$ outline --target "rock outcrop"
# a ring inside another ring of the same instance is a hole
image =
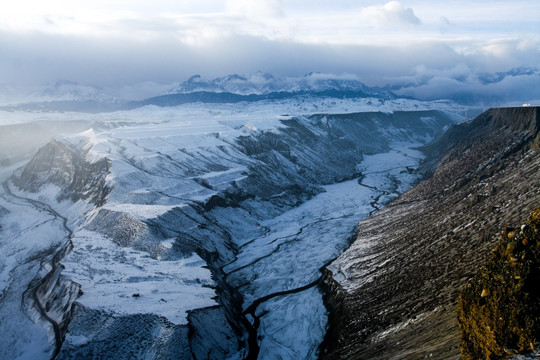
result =
[[[454,359],[459,356],[460,334],[456,318],[456,303],[460,292],[485,261],[496,243],[495,235],[503,224],[517,224],[540,203],[540,153],[534,147],[540,128],[540,108],[491,109],[473,120],[451,127],[442,138],[426,149],[428,160],[424,165],[424,172],[433,174],[430,178],[405,194],[380,211],[359,224],[355,243],[328,267],[328,275],[323,285],[330,314],[330,325],[321,354],[324,359],[417,359],[428,357],[439,359]]]
[[[67,198],[75,202],[81,199],[91,201],[97,206],[103,205],[110,190],[106,183],[106,177],[109,173],[110,167],[110,161],[104,158],[91,162],[87,161],[78,149],[73,149],[64,143],[53,139],[37,153],[24,168],[20,174],[12,177],[13,182],[20,188],[31,192],[35,192],[45,185],[55,185],[62,189],[62,193],[58,199],[60,201]]]

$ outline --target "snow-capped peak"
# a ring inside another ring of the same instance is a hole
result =
[[[224,77],[219,77],[212,80],[203,80],[200,75],[194,75],[186,81],[168,91],[167,94],[178,94],[202,91],[213,92],[226,92],[244,95],[253,94],[261,94],[275,91],[273,87],[275,79],[271,74],[256,73],[249,76],[243,76],[236,74],[229,75]]]
[[[205,80],[199,75],[193,76],[176,87],[169,90],[166,94],[182,94],[202,91],[219,93],[220,92],[225,92],[243,95],[249,95],[254,94],[258,95],[276,92],[289,92],[293,93],[304,92],[343,91],[365,92],[369,89],[353,75],[338,75],[319,73],[313,72],[300,77],[276,77],[271,74],[260,72],[245,76],[234,74],[209,80]]]

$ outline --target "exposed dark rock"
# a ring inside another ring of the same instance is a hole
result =
[[[533,351],[539,346],[540,334],[540,208],[532,211],[527,222],[518,228],[505,228],[489,261],[467,285],[458,299],[458,320],[462,335],[461,350],[462,360],[485,359],[504,359],[516,352],[520,353]]]
[[[433,176],[358,225],[356,242],[328,268],[331,273],[324,282],[327,292],[326,300],[333,311],[330,315],[330,325],[321,357],[327,359],[385,359],[394,358],[419,359],[430,356],[437,359],[455,359],[459,354],[460,335],[456,319],[456,302],[460,291],[487,258],[495,243],[493,235],[502,224],[516,224],[540,203],[540,152],[531,150],[531,144],[538,135],[539,125],[539,108],[510,108],[490,110],[471,121],[452,127],[440,140],[429,147],[429,158],[424,168],[427,173],[434,164],[439,164]]]
[[[189,313],[189,338],[194,359],[199,359],[218,360],[227,358],[238,353],[245,345],[238,341],[239,335],[233,331],[232,323],[228,321],[226,315],[221,307],[214,307],[195,310]]]
[[[84,154],[80,153],[78,149],[72,149],[65,143],[52,139],[47,145],[40,149],[19,175],[12,177],[13,182],[22,189],[32,192],[36,192],[43,186],[47,184],[53,184],[60,187],[63,191],[58,200],[68,198],[74,201],[90,199],[97,207],[103,205],[110,190],[104,180],[110,169],[110,160],[104,158],[94,162],[89,162],[84,159]]]
[[[319,114],[304,118],[293,118],[282,121],[284,127],[237,138],[237,144],[242,152],[256,160],[249,168],[246,179],[239,182],[240,194],[246,199],[255,197],[265,201],[284,211],[301,203],[322,191],[321,185],[329,184],[351,179],[360,175],[356,167],[362,160],[364,155],[389,151],[391,142],[402,141],[416,141],[421,142],[433,137],[445,127],[453,122],[445,113],[437,111],[398,111],[390,114],[378,112],[343,114]],[[222,206],[230,206],[230,201],[221,201]],[[228,195],[238,196],[235,192]]]
[[[140,314],[120,316],[114,316],[102,311],[89,309],[77,303],[74,318],[70,325],[69,334],[57,359],[61,360],[74,359],[133,359],[148,358],[177,360],[192,359],[187,342],[187,334],[188,330],[186,325],[176,325],[159,316],[148,314]]]

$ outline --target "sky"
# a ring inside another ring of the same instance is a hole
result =
[[[160,87],[182,82],[196,73],[207,79],[234,73],[249,74],[260,71],[280,76],[299,76],[313,71],[340,75],[349,73],[371,86],[415,84],[413,95],[481,86],[477,79],[479,74],[502,72],[519,67],[540,67],[540,2],[528,0],[500,1],[468,0],[447,1],[431,0],[373,1],[365,0],[119,0],[2,0],[0,4],[0,87],[38,85],[60,79],[88,84],[137,96],[137,89],[156,92]],[[535,75],[509,78],[513,84],[497,84],[503,88],[488,91],[511,91],[522,79],[527,89],[536,88],[539,78]]]

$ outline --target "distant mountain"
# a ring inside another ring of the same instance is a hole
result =
[[[247,76],[242,76],[235,74],[210,80],[205,80],[199,75],[195,75],[161,95],[137,101],[123,102],[110,95],[106,92],[98,88],[69,81],[56,81],[43,87],[33,91],[14,104],[0,106],[0,110],[47,111],[102,112],[132,109],[149,105],[165,107],[193,103],[231,103],[265,101],[276,101],[303,97],[348,98],[376,98],[384,100],[395,99],[399,97],[389,91],[374,87],[368,87],[352,76],[339,76],[317,73],[310,73],[302,77],[295,77],[279,78],[267,73],[260,72]]]
[[[260,95],[278,92],[293,93],[318,92],[332,91],[343,92],[369,92],[377,89],[371,89],[359,81],[353,76],[338,76],[313,72],[301,77],[293,77],[279,78],[267,73],[258,72],[248,76],[243,76],[235,74],[217,78],[212,80],[203,80],[200,75],[196,75],[184,82],[168,91],[165,95],[183,94],[187,93],[204,92],[222,93],[223,92],[241,95]]]
[[[430,101],[445,99],[464,105],[498,106],[511,104],[534,103],[540,98],[540,91],[537,85],[540,74],[540,69],[535,67],[516,67],[507,71],[490,73],[449,74],[434,72],[416,76],[396,78],[385,85],[375,87],[364,85],[356,75],[338,75],[312,72],[302,76],[282,77],[262,72],[246,75],[233,74],[212,79],[205,79],[200,75],[195,75],[164,92],[162,86],[155,90],[157,95],[130,101],[133,97],[123,96],[121,101],[104,90],[90,85],[64,80],[59,80],[29,91],[23,88],[5,85],[0,85],[0,105],[0,110],[42,111],[106,112],[131,109],[149,105],[164,107],[193,103],[230,103],[268,101],[280,101],[290,99],[305,100],[308,96],[312,99],[325,98],[347,99],[374,98],[382,100],[407,99]]]
[[[508,77],[540,75],[540,69],[536,68],[524,67],[517,67],[505,72],[487,73],[483,73],[478,76],[480,82],[485,85],[490,84],[497,83],[503,80]]]
[[[97,112],[119,110],[121,102],[116,98],[103,90],[93,86],[80,84],[76,82],[64,80],[58,80],[33,90],[26,95],[21,97],[16,103],[0,107],[0,109],[7,110],[44,111],[64,111],[87,112]]]
[[[108,94],[104,91],[96,87],[89,85],[83,85],[76,82],[65,80],[57,80],[33,91],[25,97],[24,102],[42,102],[65,101],[91,101],[103,103],[113,103],[118,101],[116,98]]]
[[[387,100],[399,98],[392,92],[375,87],[369,87],[352,77],[339,77],[331,75],[318,73],[310,73],[302,77],[277,78],[269,74],[257,73],[247,77],[235,74],[206,81],[197,74],[178,86],[169,90],[166,94],[139,101],[130,102],[125,105],[129,109],[148,105],[165,106],[175,106],[194,102],[209,103],[230,103],[264,101],[262,100],[273,101],[304,97],[351,98],[375,98]]]
[[[212,80],[203,80],[200,75],[195,75],[173,88],[167,91],[165,95],[181,94],[199,92],[209,92],[220,93],[224,92],[243,95],[256,94],[262,94],[276,91],[282,86],[276,86],[277,80],[270,74],[264,73],[257,73],[247,77],[235,74],[217,78]]]

